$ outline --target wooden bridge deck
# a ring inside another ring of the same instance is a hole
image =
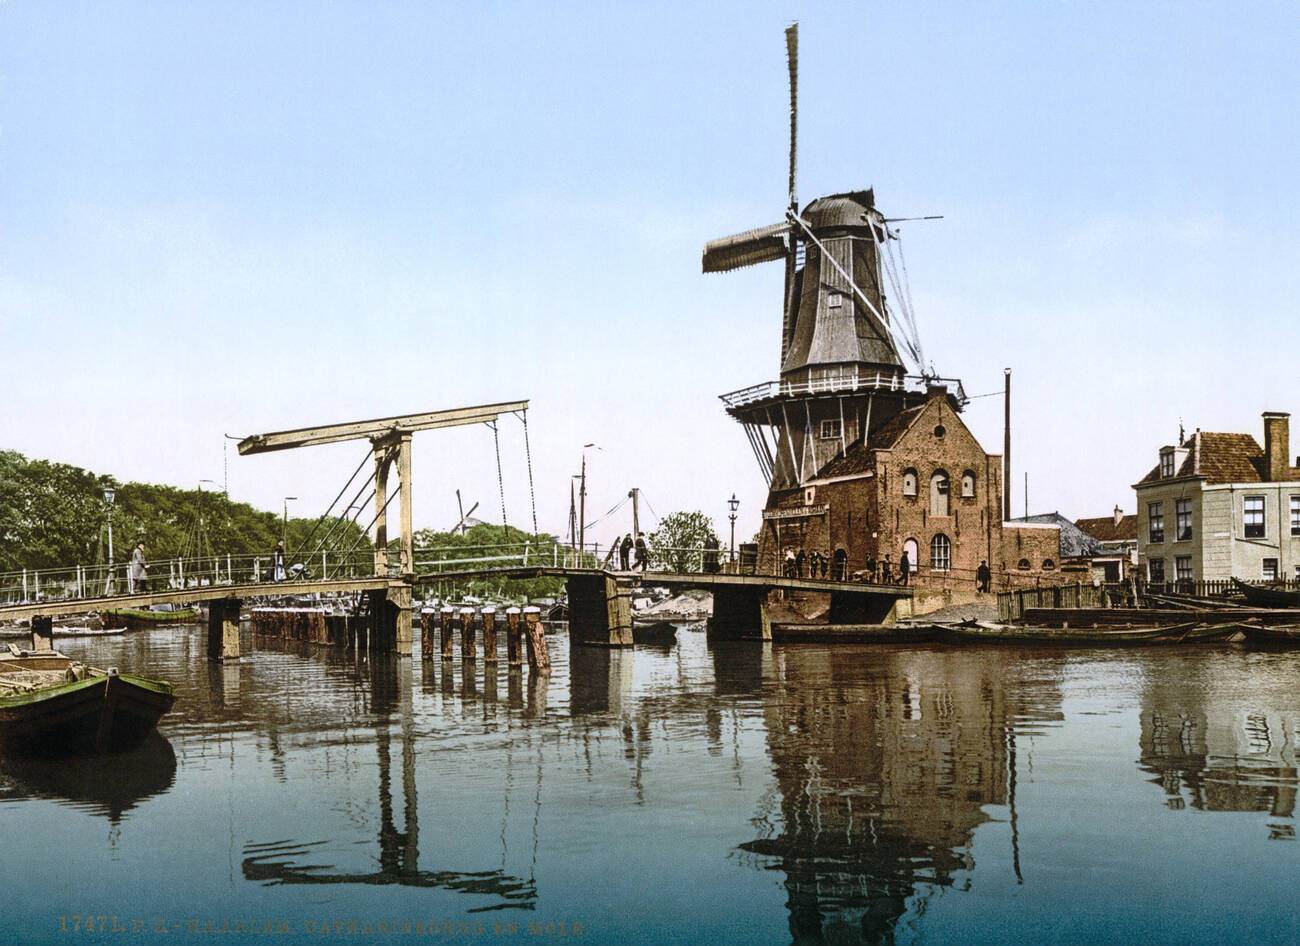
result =
[[[56,617],[116,608],[142,608],[161,603],[185,604],[222,599],[239,599],[264,596],[293,596],[317,593],[351,593],[389,588],[392,584],[404,585],[400,580],[381,577],[366,578],[203,586],[185,589],[101,597],[51,600],[0,606],[0,620],[23,620],[38,615]]]
[[[846,592],[860,594],[884,595],[896,598],[911,598],[911,588],[894,585],[879,585],[856,582],[778,576],[714,573],[686,573],[651,571],[615,571],[593,568],[576,568],[557,566],[507,566],[502,567],[419,573],[416,577],[417,583],[441,580],[457,580],[503,578],[527,579],[542,577],[608,577],[616,579],[631,579],[644,586],[708,589],[718,587],[777,589],[830,593]]]

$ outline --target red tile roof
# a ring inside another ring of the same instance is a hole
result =
[[[845,476],[868,472],[874,469],[872,451],[892,448],[924,409],[926,405],[922,404],[902,411],[871,432],[865,450],[861,440],[854,441],[845,452],[828,461],[817,473],[818,478]]]
[[[1267,465],[1263,450],[1253,436],[1248,434],[1197,431],[1190,440],[1188,455],[1176,473],[1175,477],[1203,477],[1208,484],[1237,483],[1256,483],[1269,481]],[[1161,480],[1158,463],[1137,485],[1141,485]],[[1290,466],[1287,479],[1300,481],[1300,468]]]
[[[1075,525],[1090,536],[1102,542],[1137,541],[1137,515],[1125,515],[1116,523],[1113,516],[1094,518],[1088,518],[1076,520]]]

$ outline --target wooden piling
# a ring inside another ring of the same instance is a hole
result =
[[[421,630],[421,641],[422,661],[433,661],[435,646],[435,635],[434,631],[435,621],[435,611],[431,608],[424,608],[421,612],[420,624]]]
[[[522,666],[523,661],[521,651],[521,610],[517,607],[509,607],[506,612],[507,628],[507,660],[509,668],[516,668]]]
[[[454,655],[452,631],[452,621],[453,607],[445,606],[440,611],[441,656],[443,660],[451,661]]]
[[[43,615],[36,615],[31,618],[31,650],[41,652],[47,652],[54,650],[53,643],[52,617]]]
[[[485,662],[494,664],[498,662],[497,635],[495,623],[495,608],[489,606],[482,609],[481,616],[483,631],[483,650]]]
[[[544,627],[540,619],[540,612],[538,608],[530,606],[524,609],[525,629],[530,670],[537,674],[545,675],[551,673],[551,667],[544,634]]]
[[[460,610],[461,637],[462,647],[462,661],[476,661],[476,645],[474,625],[474,612],[472,608],[465,607]]]

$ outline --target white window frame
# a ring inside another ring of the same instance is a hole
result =
[[[1262,495],[1256,496],[1244,496],[1242,508],[1242,534],[1244,538],[1253,539],[1267,538],[1266,505],[1266,498]],[[1261,531],[1255,535],[1250,534],[1247,529],[1256,524]],[[1259,522],[1252,522],[1251,518],[1257,513]],[[1258,502],[1258,509],[1251,508],[1251,504]]]
[[[1190,541],[1194,536],[1192,521],[1192,504],[1190,499],[1184,498],[1175,499],[1175,541]],[[1183,524],[1184,516],[1186,520],[1186,532],[1184,533]]]
[[[1188,555],[1175,556],[1175,581],[1190,581],[1194,579],[1194,575],[1192,561],[1192,556]],[[1184,565],[1185,569],[1186,574],[1184,574]]]
[[[824,419],[820,421],[818,438],[822,440],[831,440],[840,438],[842,432],[841,421],[838,419]]]
[[[952,542],[944,533],[938,533],[932,537],[930,544],[930,563],[931,571],[948,573],[952,566]],[[942,553],[937,555],[937,550]]]

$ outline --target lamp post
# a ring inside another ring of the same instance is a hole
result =
[[[290,501],[295,501],[299,498],[295,496],[285,496],[283,505],[282,543],[283,541],[287,545],[287,503]]]
[[[737,516],[736,512],[740,503],[733,492],[732,498],[728,499],[730,527],[730,559],[734,564],[735,560],[735,524]]]
[[[115,498],[115,488],[108,487],[103,489],[103,494],[107,509],[108,553],[108,566],[105,585],[105,596],[113,594],[113,560],[114,556],[113,547],[112,517]]]

